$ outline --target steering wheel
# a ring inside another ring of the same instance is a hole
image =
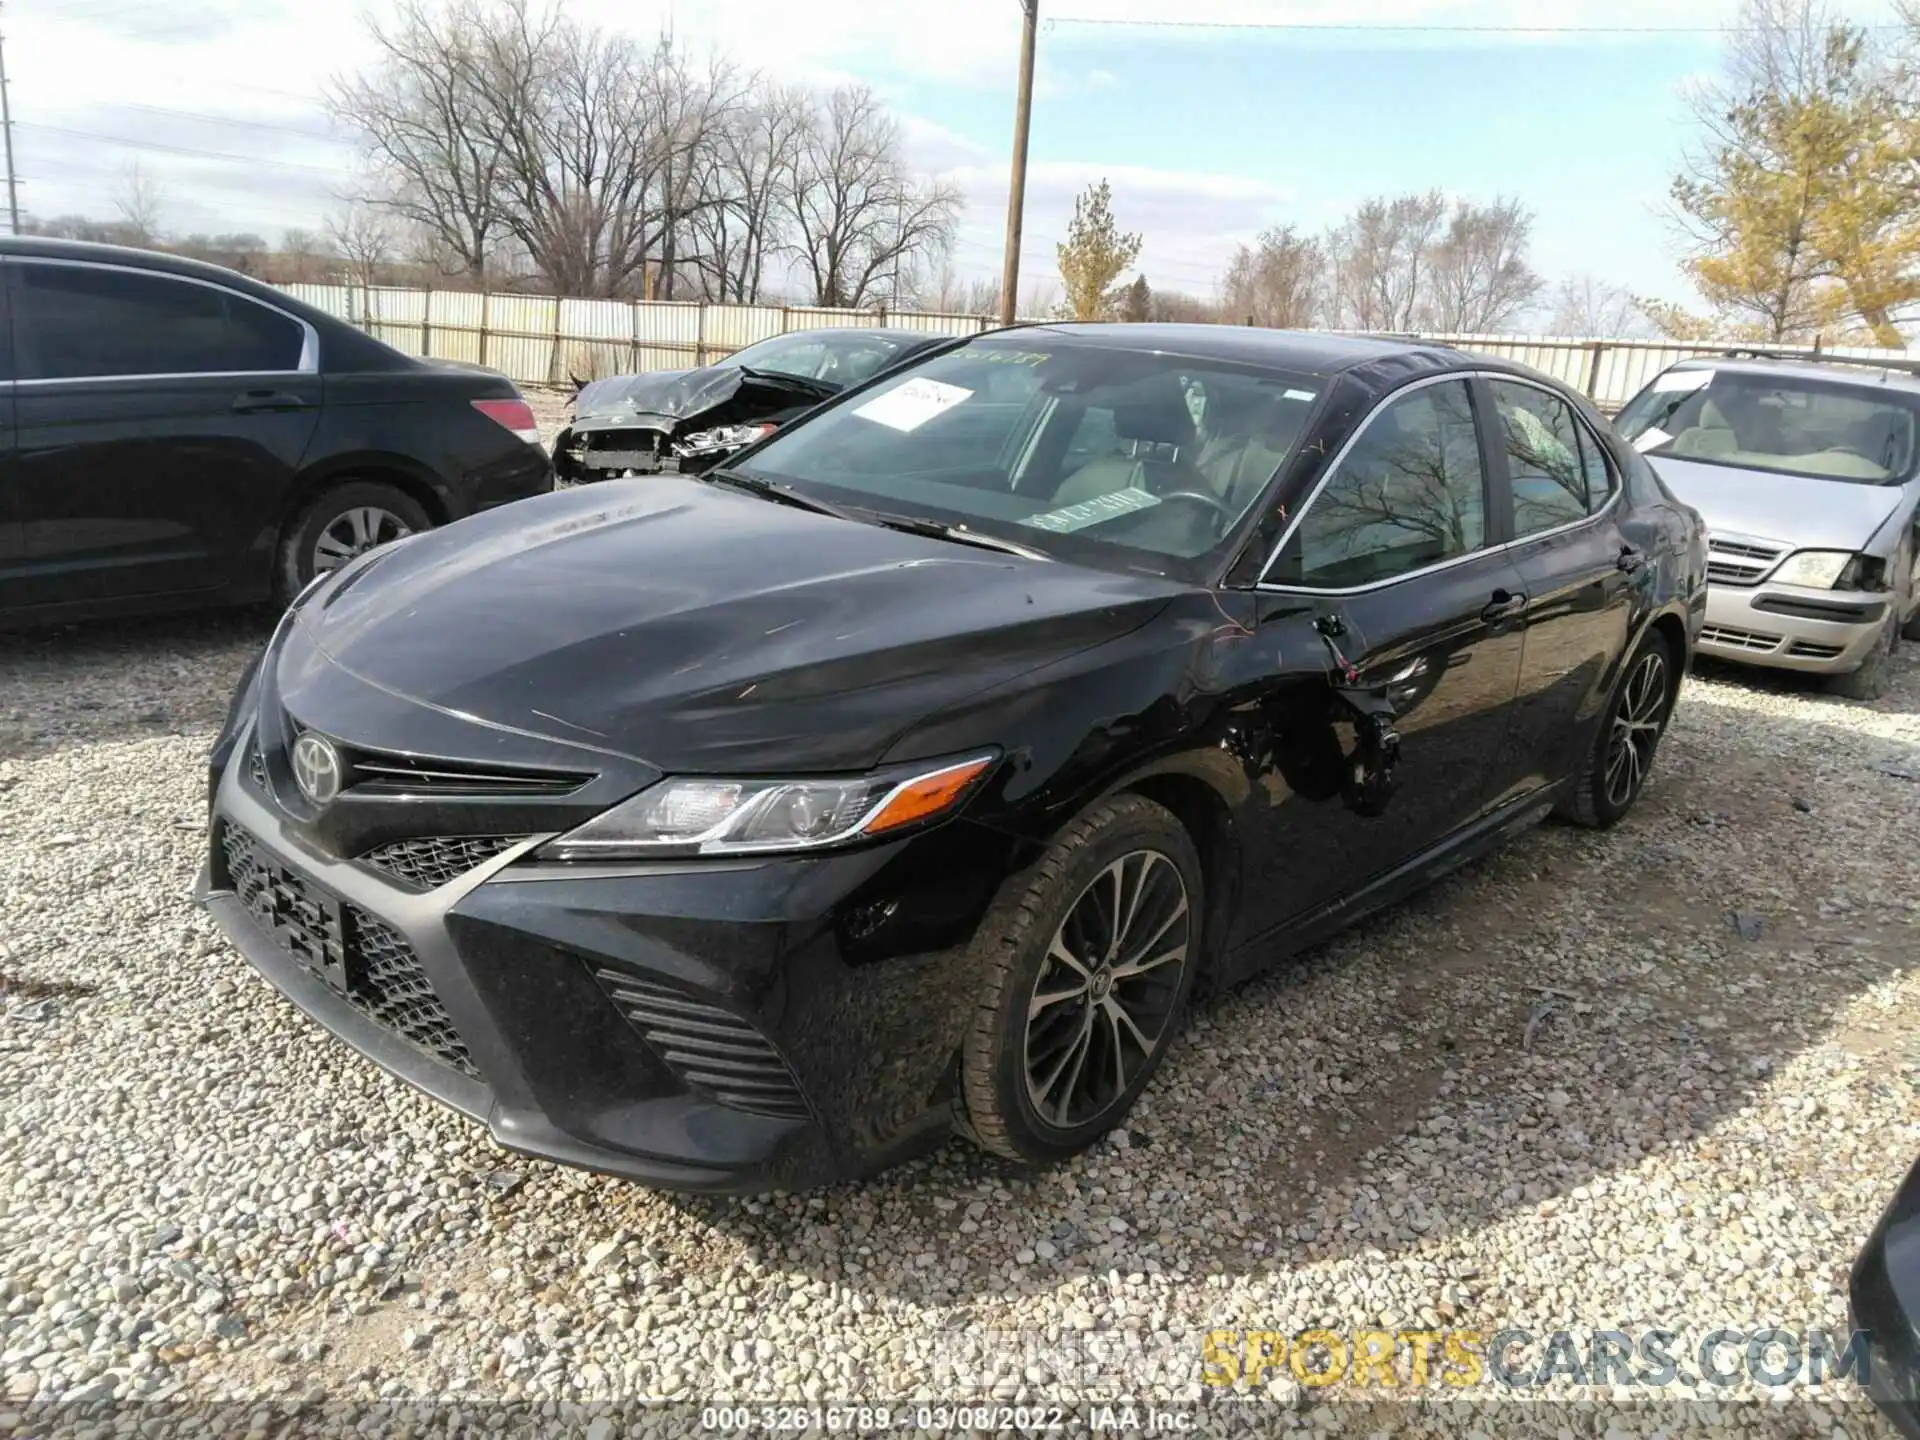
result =
[[[1213,511],[1216,519],[1216,534],[1232,522],[1235,514],[1218,498],[1199,491],[1187,490],[1176,490],[1159,494],[1158,498],[1162,502],[1181,500],[1193,502],[1207,507]]]
[[[1862,449],[1851,445],[1833,445],[1827,447],[1823,453],[1831,454],[1836,453],[1849,455],[1877,465],[1882,463]]]

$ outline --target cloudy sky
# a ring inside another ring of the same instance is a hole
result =
[[[1146,236],[1141,267],[1156,286],[1208,293],[1234,245],[1276,222],[1320,229],[1369,195],[1436,186],[1472,197],[1517,194],[1538,213],[1534,261],[1550,278],[1582,271],[1650,293],[1686,298],[1660,205],[1689,133],[1682,96],[1690,81],[1712,72],[1739,0],[1044,0],[1025,260],[1029,275],[1047,275],[1075,193],[1093,178],[1110,177],[1121,222]],[[329,80],[367,62],[366,26],[386,5],[338,0],[8,0],[3,23],[23,210],[110,216],[127,168],[136,162],[161,191],[163,228],[177,232],[317,228],[356,182],[356,147],[330,127],[318,97]],[[696,48],[719,47],[747,66],[822,83],[858,78],[885,94],[906,122],[915,160],[961,184],[970,202],[955,258],[962,273],[996,272],[1005,205],[1019,6],[1003,0],[570,0],[580,20],[650,34],[669,24]],[[1885,22],[1891,0],[1849,0],[1846,9],[1869,22]]]

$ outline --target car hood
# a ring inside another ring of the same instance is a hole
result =
[[[856,769],[875,764],[905,729],[998,685],[1143,625],[1186,587],[1162,579],[1025,559],[825,516],[679,478],[603,485],[535,498],[406,541],[320,591],[302,608],[282,671],[310,671],[313,651],[364,682],[451,715],[629,756],[670,772]]]
[[[752,376],[735,366],[716,366],[688,371],[660,372],[596,380],[583,387],[574,399],[574,430],[628,424],[643,418],[688,419],[723,406],[744,392],[761,391],[775,407],[792,405],[798,400],[824,398],[824,392],[803,382],[784,383],[781,376],[756,372]]]
[[[1771,540],[1801,548],[1856,550],[1863,548],[1896,508],[1902,493],[1899,487],[1856,484],[1650,456],[1649,460],[1676,497],[1701,513],[1709,532]]]

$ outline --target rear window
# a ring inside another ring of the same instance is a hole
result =
[[[1773,471],[1829,480],[1865,484],[1899,483],[1913,473],[1916,461],[1916,419],[1913,404],[1901,394],[1803,377],[1702,368],[1672,369],[1658,378],[1620,413],[1616,427],[1642,454],[1735,468]]]

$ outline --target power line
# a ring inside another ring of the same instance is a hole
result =
[[[18,123],[24,128],[131,148],[171,154],[230,161],[244,164],[302,171],[338,177],[349,176],[352,172],[342,167],[313,165],[299,162],[239,154],[103,134],[45,123],[24,121]]]
[[[257,130],[289,135],[326,143],[341,143],[337,136],[286,125],[236,116],[222,116],[142,103],[124,102],[118,108],[199,121],[231,128]]]
[[[1564,25],[1326,22],[1165,20],[1080,16],[1054,16],[1047,22],[1050,26],[1067,25],[1089,27],[1246,31],[1408,34],[1527,35],[1576,35],[1675,36],[1761,34],[1759,26],[1688,26]],[[1905,28],[1892,23],[1862,27],[1872,31],[1896,31]]]

